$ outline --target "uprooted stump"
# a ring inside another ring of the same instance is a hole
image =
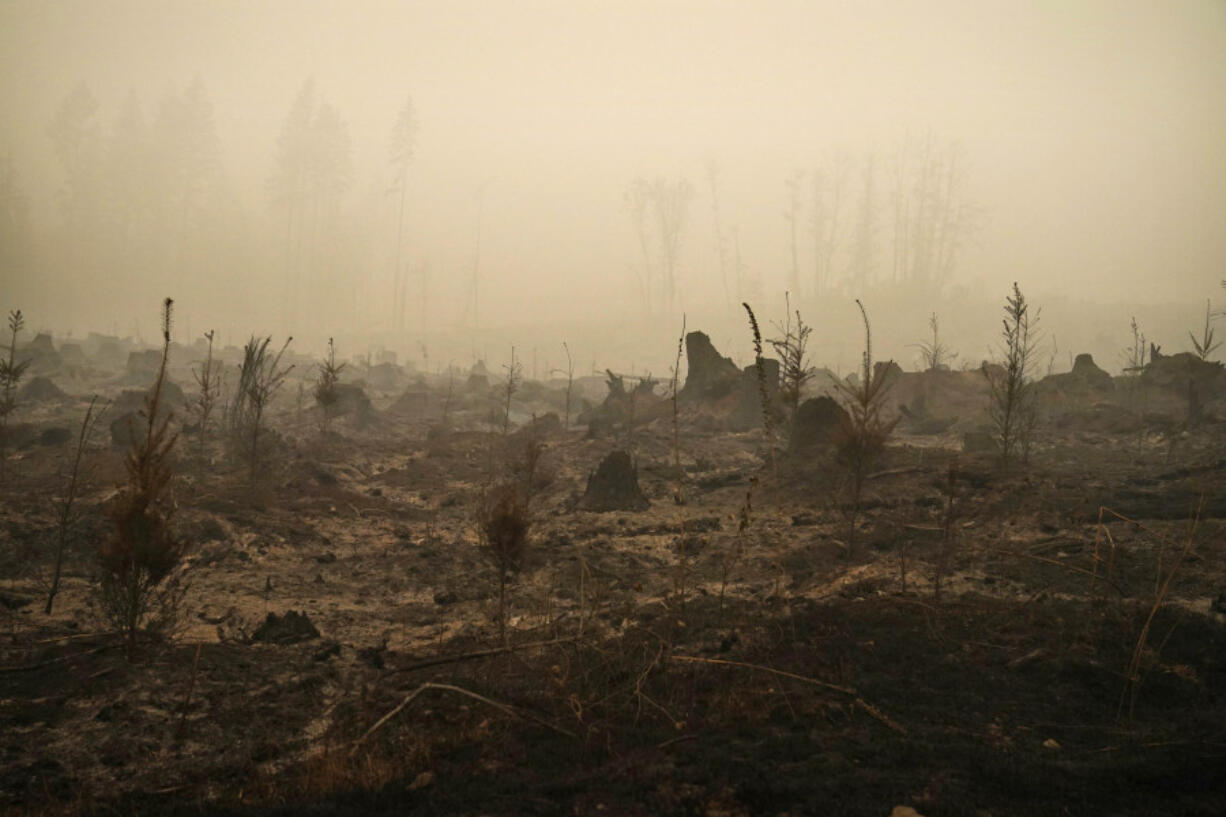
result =
[[[586,409],[578,414],[578,423],[589,426],[589,438],[594,438],[617,425],[646,423],[668,414],[671,410],[669,401],[654,392],[655,382],[649,377],[640,380],[631,390],[627,391],[624,377],[606,369],[608,393],[600,405]]]
[[[292,644],[319,638],[320,633],[305,613],[289,610],[282,618],[273,613],[269,613],[264,621],[251,636],[251,641],[278,644]]]
[[[644,511],[651,505],[640,489],[637,478],[637,468],[629,454],[622,450],[616,450],[607,455],[589,476],[586,490],[577,507],[581,510],[603,512],[620,510],[633,511]]]

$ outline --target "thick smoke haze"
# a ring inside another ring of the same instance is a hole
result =
[[[909,363],[932,310],[970,361],[986,355],[1006,288],[1016,279],[1042,313],[1059,352],[1092,351],[1113,369],[1133,313],[1155,339],[1178,349],[1226,275],[1226,6],[1219,2],[964,2],[830,3],[820,2],[33,2],[10,0],[0,5],[0,181],[3,185],[3,307],[23,309],[36,329],[151,335],[160,298],[176,297],[183,336],[214,328],[235,344],[251,333],[293,334],[305,352],[335,335],[349,355],[384,347],[430,367],[537,346],[557,365],[567,338],[587,363],[666,370],[683,315],[735,358],[750,354],[738,304],[748,298],[769,318],[783,317],[785,289],[814,325],[817,361],[846,367],[855,359],[855,297],[864,298],[880,335],[881,352]],[[671,260],[658,235],[664,192],[687,180]],[[415,114],[410,157],[399,167],[391,158],[394,128],[409,99]],[[311,160],[299,179],[288,169],[295,140],[310,141]],[[643,191],[644,220],[636,223],[634,182],[658,180],[655,199]],[[943,229],[935,251],[918,243],[927,222]]]

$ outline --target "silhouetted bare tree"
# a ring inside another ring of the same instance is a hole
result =
[[[811,175],[810,229],[814,244],[814,296],[820,295],[826,291],[833,277],[834,259],[842,236],[847,180],[851,165],[845,153],[837,152],[829,156]]]
[[[871,153],[866,156],[861,172],[862,191],[857,214],[849,264],[849,277],[858,290],[863,292],[875,282],[877,255],[877,238],[879,219],[876,186],[876,165],[875,158]]]
[[[397,333],[403,333],[405,326],[405,302],[407,298],[407,271],[403,266],[403,251],[409,168],[416,154],[419,124],[413,101],[409,98],[399,112],[391,134],[389,161],[392,177],[388,193],[397,197],[396,242],[393,273],[392,326]]]
[[[343,295],[344,282],[337,251],[341,200],[352,180],[352,160],[347,128],[334,107],[317,101],[313,80],[308,80],[299,91],[282,126],[277,142],[273,171],[268,181],[268,190],[273,208],[285,211],[285,321],[292,326],[299,321],[301,308],[299,294],[305,285],[325,297]],[[302,281],[305,275],[311,276],[308,282]]]
[[[892,161],[893,189],[891,196],[893,215],[893,277],[896,282],[904,282],[923,289],[943,286],[954,272],[959,255],[966,241],[978,226],[979,210],[965,197],[964,182],[966,164],[962,148],[955,141],[943,146],[934,145],[930,137],[922,142],[901,148],[895,154]]]
[[[728,256],[728,243],[724,232],[720,204],[719,174],[720,168],[717,160],[709,159],[705,166],[709,192],[711,200],[712,216],[716,255],[726,303],[733,304],[732,295],[729,287],[728,274],[729,261]],[[743,297],[738,287],[737,297]]]
[[[98,101],[86,85],[80,83],[62,100],[46,130],[64,175],[64,183],[59,195],[63,218],[63,240],[58,243],[64,255],[63,262],[78,282],[89,281],[97,270],[101,234],[102,194],[101,163],[102,145],[97,117]]]
[[[788,194],[788,208],[783,215],[789,226],[791,267],[789,285],[791,292],[796,292],[799,301],[801,296],[799,256],[797,238],[797,230],[802,208],[801,186],[803,181],[803,171],[796,170],[784,181]]]
[[[635,225],[641,250],[643,267],[639,280],[645,308],[650,312],[655,306],[662,306],[665,311],[671,312],[676,298],[676,276],[684,227],[694,190],[688,180],[681,178],[671,181],[660,176],[650,180],[641,177],[632,183],[625,194],[625,203]]]

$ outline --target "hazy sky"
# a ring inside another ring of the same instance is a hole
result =
[[[960,264],[963,281],[1022,281],[1083,296],[1108,285],[1116,299],[1196,300],[1213,293],[1226,271],[1226,3],[1218,1],[894,2],[523,2],[321,2],[256,0],[43,2],[4,0],[0,6],[0,156],[10,156],[41,220],[55,218],[54,193],[62,181],[44,132],[57,103],[81,80],[98,96],[104,127],[132,89],[152,107],[160,95],[199,76],[212,99],[227,171],[246,209],[262,215],[275,137],[293,96],[309,76],[349,126],[356,168],[350,202],[385,186],[388,137],[397,110],[411,94],[421,119],[412,229],[439,279],[461,276],[471,257],[478,186],[486,186],[482,254],[491,306],[539,306],[543,291],[597,302],[625,291],[636,247],[620,194],[637,175],[689,175],[701,192],[703,162],[716,157],[723,167],[725,218],[738,227],[747,261],[775,290],[788,268],[784,180],[793,169],[808,169],[831,148],[887,153],[902,140],[927,134],[962,143],[969,164],[968,193],[984,209],[984,225]],[[713,256],[708,203],[701,195],[694,204],[682,260],[683,282],[709,282]]]

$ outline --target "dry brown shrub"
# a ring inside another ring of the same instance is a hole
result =
[[[515,483],[509,482],[490,487],[483,493],[476,512],[476,524],[481,547],[493,564],[498,574],[498,617],[500,638],[506,642],[506,588],[512,575],[520,569],[527,551],[531,521],[527,494]]]

